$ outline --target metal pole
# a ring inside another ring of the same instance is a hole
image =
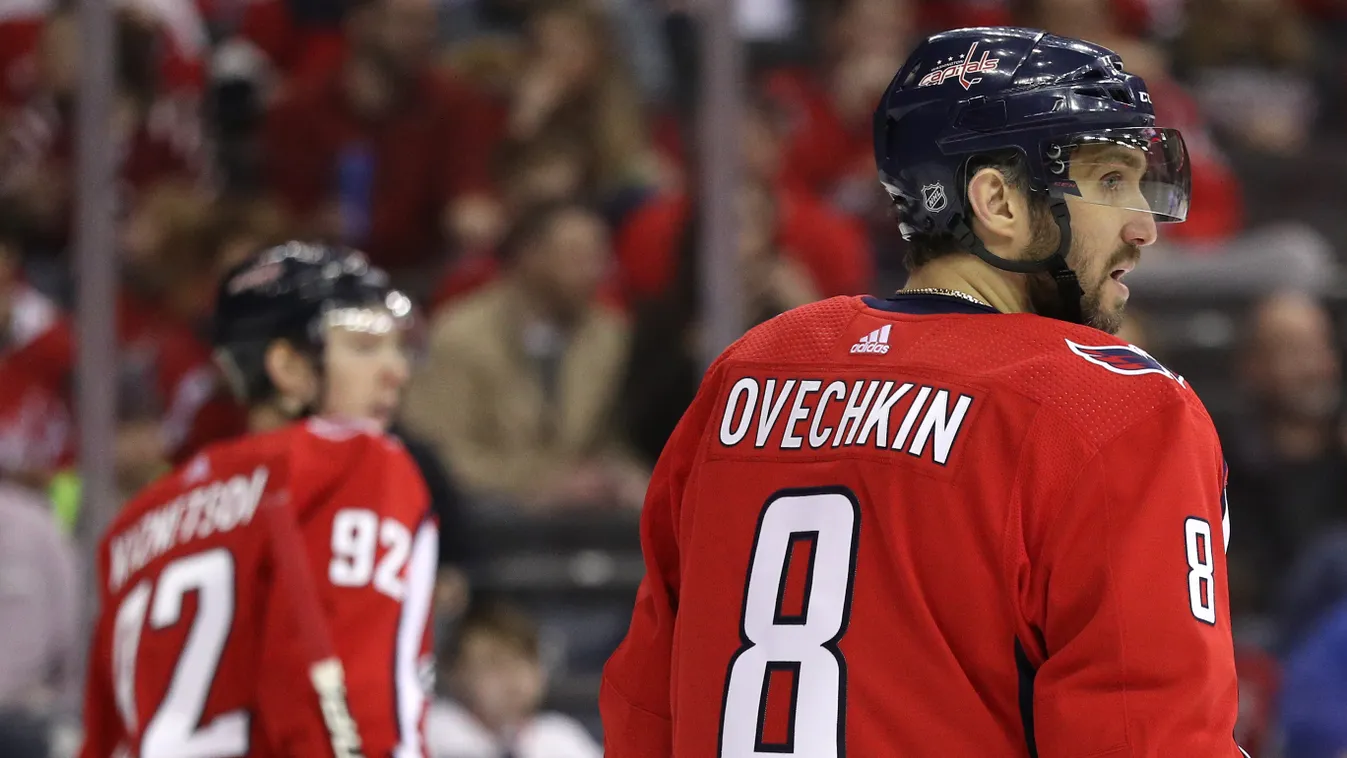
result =
[[[118,503],[114,467],[116,339],[115,322],[116,259],[115,248],[115,168],[111,137],[114,59],[112,3],[107,0],[79,0],[79,22],[81,53],[77,118],[75,248],[77,350],[76,377],[79,459],[82,495],[78,533],[86,559],[92,563],[97,539],[114,514]]]
[[[737,196],[740,183],[740,116],[743,64],[742,46],[736,30],[736,3],[729,0],[704,0],[701,4],[702,30],[702,101],[699,105],[701,236],[699,248],[701,288],[703,366],[709,366],[726,347],[741,335],[743,323],[742,290],[737,262],[738,242]]]

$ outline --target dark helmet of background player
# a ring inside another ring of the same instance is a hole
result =
[[[1081,286],[1065,260],[1072,241],[1066,195],[1092,202],[1068,176],[1072,154],[1083,145],[1117,145],[1143,154],[1148,162],[1139,198],[1109,203],[1153,214],[1157,222],[1182,222],[1186,217],[1190,192],[1190,169],[1184,140],[1177,130],[1157,127],[1151,98],[1142,79],[1125,71],[1120,57],[1104,47],[1035,30],[1009,27],[986,27],[955,30],[931,36],[918,45],[883,95],[874,117],[874,148],[879,175],[895,206],[903,236],[948,234],[957,246],[1001,270],[1022,273],[1048,273],[1055,279],[1066,319],[1081,322]],[[1041,261],[1008,260],[991,253],[973,232],[965,198],[972,165],[987,155],[1017,153],[1024,163],[1031,192],[1044,193],[1061,234],[1057,252]]]
[[[250,404],[272,399],[275,389],[264,366],[267,348],[276,340],[285,340],[312,358],[321,378],[321,357],[329,317],[345,313],[404,322],[411,318],[411,301],[389,285],[387,273],[370,265],[363,253],[341,247],[291,242],[264,250],[231,270],[221,282],[216,302],[213,339],[217,361],[236,396]]]

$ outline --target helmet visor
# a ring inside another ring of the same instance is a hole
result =
[[[396,332],[408,332],[414,327],[414,317],[412,301],[400,291],[390,290],[384,294],[382,302],[343,305],[326,310],[322,317],[322,329],[340,329],[379,336]]]
[[[1151,213],[1157,222],[1181,222],[1186,219],[1191,191],[1190,163],[1184,141],[1178,130],[1165,128],[1131,127],[1084,132],[1044,142],[1043,159],[1047,171],[1049,192],[1058,197],[1071,196],[1088,203]]]

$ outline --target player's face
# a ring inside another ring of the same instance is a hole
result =
[[[382,309],[345,309],[328,326],[326,347],[324,352],[326,385],[322,411],[326,415],[374,421],[386,429],[398,409],[402,389],[408,378],[409,362],[404,349],[404,331],[391,314]]]
[[[1067,196],[1067,204],[1071,220],[1072,243],[1067,262],[1076,274],[1083,292],[1081,307],[1085,323],[1113,335],[1121,328],[1129,291],[1121,279],[1139,263],[1141,247],[1152,244],[1156,238],[1156,224],[1153,214],[1120,206],[1146,207],[1140,188],[1145,169],[1145,160],[1121,148],[1086,146],[1078,151],[1071,164],[1071,179],[1076,182],[1082,194],[1080,198]],[[1054,284],[1045,274],[1031,281],[1030,294],[1037,313],[1055,316],[1060,307]],[[1053,220],[1044,213],[1032,220],[1035,225],[1035,257],[1043,257],[1055,251],[1058,237]]]

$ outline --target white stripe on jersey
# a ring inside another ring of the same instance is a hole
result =
[[[425,758],[426,754],[422,730],[428,694],[419,673],[423,638],[426,633],[431,610],[438,558],[438,531],[433,521],[427,519],[417,531],[406,570],[405,592],[397,634],[395,658],[395,686],[400,743],[394,750],[394,758]]]

